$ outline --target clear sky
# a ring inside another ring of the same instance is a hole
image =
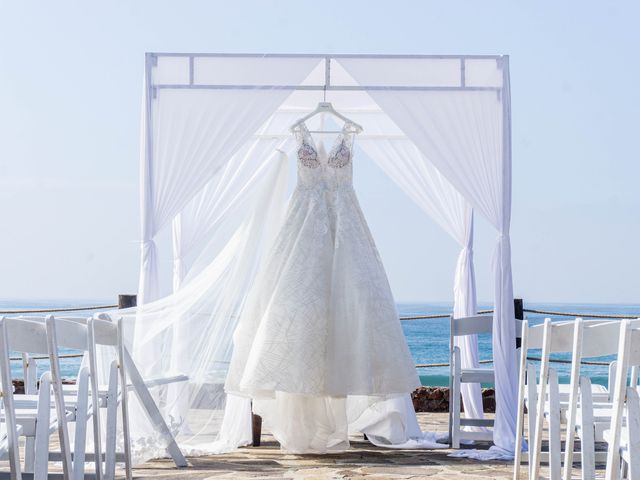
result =
[[[640,159],[638,143],[640,136],[640,7],[638,2],[568,1],[290,1],[42,1],[0,1],[0,300],[19,299],[53,300],[114,299],[117,294],[137,289],[139,245],[138,181],[140,101],[144,51],[340,53],[510,54],[513,126],[513,208],[512,239],[515,294],[533,302],[640,303]],[[357,188],[398,300],[449,301],[457,246],[368,161],[357,166]],[[477,280],[480,300],[492,298],[489,266],[496,233],[485,223],[478,220],[476,246]]]

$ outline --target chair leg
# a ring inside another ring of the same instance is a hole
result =
[[[562,449],[561,440],[561,423],[560,412],[559,389],[557,370],[550,368],[549,375],[549,468],[551,480],[560,480],[562,475],[561,462],[561,453]]]
[[[513,480],[519,480],[521,467],[523,440],[524,418],[524,398],[526,375],[524,360],[526,353],[522,355],[519,373],[518,392],[517,417],[516,432],[515,454],[514,463],[514,471]]]
[[[127,371],[125,365],[123,329],[122,318],[118,322],[118,353],[119,365],[118,371],[120,380],[121,392],[121,402],[120,406],[122,415],[123,443],[125,462],[125,474],[126,480],[133,480],[132,465],[132,460],[130,434],[130,426],[128,404],[128,390]]]
[[[126,480],[133,480],[132,466],[131,449],[129,423],[128,401],[127,392],[126,376],[124,372],[124,368],[120,367],[119,369],[121,376],[121,384],[122,398],[120,404],[123,428],[123,442],[125,462],[125,474]]]
[[[528,364],[527,369],[527,397],[528,439],[528,464],[529,476],[532,477],[533,453],[536,444],[535,440],[535,436],[537,412],[537,376],[535,364]]]
[[[452,426],[451,439],[450,439],[452,448],[456,449],[460,448],[460,403],[460,385],[459,364],[456,360],[454,363],[454,373],[452,381],[452,386],[451,390],[452,400],[450,404],[450,410],[452,413]],[[453,359],[457,360],[454,349]]]
[[[34,395],[38,393],[37,382],[37,368],[36,361],[27,354],[22,354],[23,359],[24,379],[24,393],[27,394]],[[34,473],[35,451],[35,438],[31,437],[26,437],[25,442],[24,469],[24,473]]]
[[[531,477],[536,479],[540,476],[540,472],[542,437],[544,422],[544,409],[547,397],[547,391],[549,372],[549,352],[551,345],[551,337],[547,334],[550,327],[550,319],[545,319],[545,329],[539,380],[539,386],[540,390],[537,402],[537,408],[535,428],[535,446],[533,449],[533,456],[531,470]]]
[[[449,443],[451,447],[453,444],[453,411],[452,407],[453,403],[453,386],[454,382],[453,359],[453,353],[451,351],[449,360],[450,364],[449,379],[448,415],[448,423]]]
[[[580,395],[581,417],[580,428],[581,458],[582,479],[595,479],[595,447],[592,398],[591,393],[591,383],[589,377],[580,377]]]
[[[34,473],[35,451],[35,437],[26,437],[25,440],[24,466],[24,473]]]
[[[51,422],[50,414],[51,410],[51,393],[50,378],[47,372],[42,377],[40,383],[40,390],[38,400],[38,414],[36,426],[36,435],[34,441],[34,455],[33,478],[38,480],[47,478],[48,474],[49,446],[49,430]]]
[[[74,480],[82,480],[84,477],[86,450],[87,424],[89,419],[88,414],[89,403],[88,402],[88,368],[83,368],[78,375],[78,386],[76,411],[75,434],[73,468],[73,472]]]
[[[640,398],[635,388],[627,388],[627,432],[628,434],[627,449],[629,457],[628,466],[628,475],[631,480],[636,480],[640,479]]]
[[[105,458],[104,478],[110,480],[115,478],[116,450],[117,407],[118,405],[118,387],[117,364],[114,360],[111,365],[109,379],[109,385],[107,398],[106,427]]]

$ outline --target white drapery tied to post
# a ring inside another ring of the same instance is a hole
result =
[[[466,222],[465,242],[458,257],[454,281],[454,306],[453,313],[455,318],[469,317],[477,314],[477,303],[474,266],[473,259],[473,216],[471,211]],[[483,404],[481,388],[480,384],[462,383],[460,387],[466,417],[472,418],[484,418]],[[455,345],[461,350],[461,368],[480,368],[477,335],[466,335],[454,337]],[[468,427],[477,431],[486,430],[486,427]]]
[[[493,268],[495,275],[495,283],[494,287],[496,294],[494,309],[494,330],[492,339],[494,360],[494,368],[496,372],[496,412],[494,430],[494,440],[495,446],[512,456],[515,446],[517,391],[518,365],[515,341],[515,319],[511,267],[510,262],[511,256],[509,235],[504,233],[499,235],[493,259]]]

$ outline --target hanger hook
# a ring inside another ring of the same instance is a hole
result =
[[[326,102],[326,95],[327,89],[327,85],[325,82],[323,89],[323,102],[327,103]]]

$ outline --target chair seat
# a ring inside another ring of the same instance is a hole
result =
[[[19,408],[15,410],[16,423],[21,427],[21,434],[24,436],[31,437],[36,435],[37,413],[34,409]],[[49,433],[53,433],[56,429],[57,419],[55,408],[50,409],[50,420]],[[66,417],[69,421],[73,418],[73,414],[71,412],[67,412]]]
[[[608,401],[609,396],[609,392],[604,386],[596,384],[592,384],[591,389],[593,401]],[[568,402],[569,400],[571,385],[569,384],[559,384],[560,402]],[[528,392],[525,388],[525,402],[528,401]],[[540,386],[536,388],[539,395]]]
[[[610,422],[612,414],[612,404],[602,404],[594,407],[592,413],[594,422]],[[576,417],[578,423],[582,420],[582,416],[583,410],[579,406],[576,411]]]
[[[628,445],[627,443],[628,435],[627,427],[623,426],[621,430],[620,439],[620,454],[625,461],[630,462]],[[606,429],[603,433],[603,438],[607,443],[611,443],[611,433],[609,429]]]
[[[189,376],[181,373],[170,373],[161,377],[155,377],[145,380],[144,383],[147,388],[164,385],[172,383],[184,382],[189,380]],[[63,387],[63,391],[68,394],[76,394],[78,388],[76,384],[65,384]],[[99,385],[98,388],[99,395],[101,399],[107,395],[108,391],[108,385]],[[133,384],[129,383],[127,386],[130,391],[133,387]]]
[[[6,425],[3,419],[1,424],[0,422],[0,461],[8,460],[8,441]],[[16,425],[16,432],[18,436],[22,435],[23,430],[21,425]]]
[[[611,417],[611,403],[602,403],[594,405],[593,416],[594,437],[595,441],[600,442],[604,441],[603,437],[603,433],[605,429],[609,428]],[[560,405],[560,420],[562,424],[566,424],[567,420],[568,403],[563,401]],[[580,427],[582,422],[582,409],[578,406],[576,413],[576,428],[578,431],[578,435],[581,436],[581,431]],[[549,418],[550,411],[548,402],[545,403],[544,414],[545,418]]]
[[[33,408],[37,406],[38,400],[38,395],[34,394],[23,394],[14,396],[15,406],[18,408],[24,408],[28,409]],[[77,404],[78,400],[77,396],[65,395],[64,400],[65,406],[68,408],[75,408]],[[100,398],[100,407],[106,407],[106,402],[102,403],[102,398]],[[53,404],[55,400],[53,396],[51,397],[51,401]]]
[[[612,405],[609,403],[605,404],[594,405],[592,422],[594,430],[594,440],[597,442],[601,442],[605,441],[604,435],[605,431],[609,429],[611,420],[612,410]],[[576,428],[579,436],[582,435],[581,429],[582,419],[582,410],[579,406],[576,412]]]
[[[610,408],[610,404],[608,400],[609,393],[606,388],[600,385],[592,385],[592,399],[596,402],[593,406],[597,409],[601,404],[603,408]],[[569,405],[570,389],[570,385],[566,384],[559,384],[559,390],[560,396],[559,398],[561,422],[566,423],[566,415]],[[545,417],[548,417],[550,411],[548,399],[545,403],[544,412]],[[528,409],[529,405],[527,391],[525,389],[525,404]]]

